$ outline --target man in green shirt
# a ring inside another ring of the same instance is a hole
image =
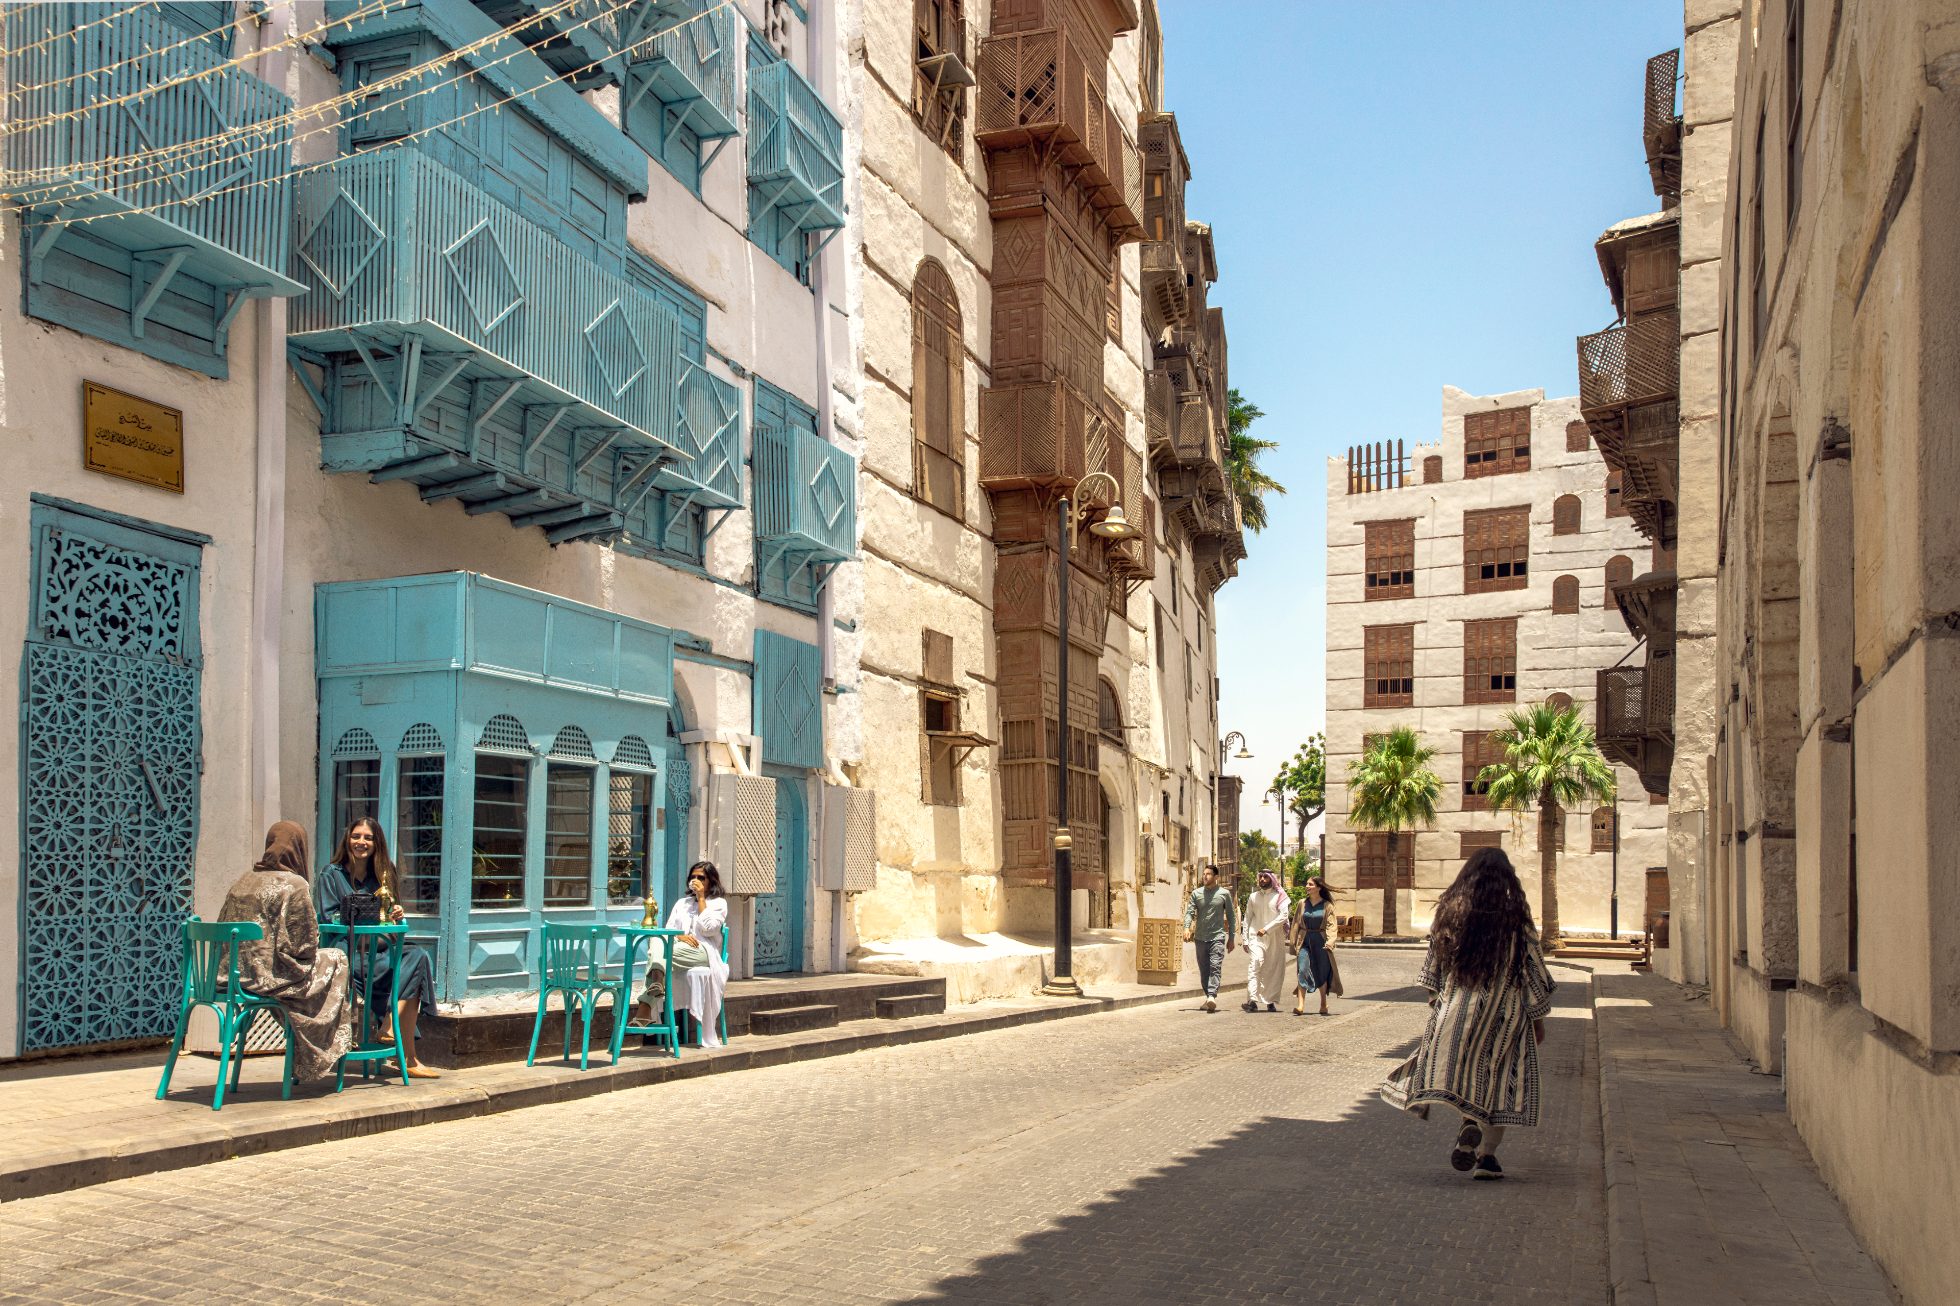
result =
[[[1219,884],[1216,865],[1207,864],[1203,869],[1201,886],[1193,891],[1183,916],[1186,940],[1194,942],[1200,974],[1206,996],[1203,1009],[1212,1013],[1217,1010],[1216,1000],[1225,954],[1235,948],[1238,925],[1236,902],[1231,890]]]

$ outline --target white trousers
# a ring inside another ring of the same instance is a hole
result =
[[[1282,995],[1286,960],[1284,942],[1276,935],[1268,936],[1250,932],[1247,939],[1248,963],[1248,1000],[1259,1005],[1277,1005]]]

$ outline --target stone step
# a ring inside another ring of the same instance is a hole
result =
[[[839,1022],[838,1008],[833,1005],[812,1005],[774,1008],[752,1012],[749,1019],[749,1032],[758,1035],[786,1034],[836,1026]]]
[[[946,1000],[943,993],[927,993],[878,998],[875,1005],[877,1017],[887,1019],[897,1019],[909,1017],[942,1014],[946,1011]]]

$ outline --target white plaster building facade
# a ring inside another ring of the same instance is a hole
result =
[[[523,26],[533,7],[416,0],[375,7],[306,3],[147,7],[122,17],[45,6],[13,16],[42,51],[73,57],[69,24],[93,18],[130,65],[219,80],[270,117],[340,97],[365,109],[243,157],[278,200],[255,217],[161,214],[197,240],[188,259],[144,253],[154,229],[75,223],[58,190],[19,193],[0,233],[0,258],[33,292],[0,305],[0,399],[12,470],[0,495],[0,538],[15,562],[0,585],[0,635],[32,671],[72,664],[80,685],[124,672],[169,682],[149,709],[175,732],[159,743],[109,701],[63,715],[38,689],[0,694],[0,892],[21,909],[0,916],[0,1058],[168,1036],[183,914],[213,915],[276,817],[301,821],[321,863],[351,815],[375,814],[396,847],[414,939],[434,949],[444,1016],[501,1006],[535,985],[537,925],[548,920],[638,921],[647,889],[671,905],[687,859],[734,850],[734,973],[841,969],[848,942],[840,878],[824,863],[826,799],[863,752],[858,675],[862,588],[854,558],[858,387],[842,233],[856,154],[834,109],[845,83],[840,4],[649,5],[599,23],[583,10]],[[138,484],[83,467],[83,383],[101,382],[184,414],[181,490]],[[12,84],[53,88],[9,104],[16,127],[72,108],[51,68],[14,65]],[[721,796],[740,772],[771,791],[775,819],[736,833]],[[475,99],[404,95],[400,70],[425,63]],[[128,167],[109,154],[34,160],[81,176]],[[101,745],[74,778],[61,766],[86,740]],[[422,297],[386,304],[383,271]],[[812,134],[797,151],[779,149],[790,118]],[[267,45],[278,52],[246,72],[228,60]],[[112,979],[134,1018],[103,1016]],[[681,49],[673,36],[705,23],[713,37]],[[63,616],[86,598],[88,630]],[[48,579],[65,555],[77,580]]]
[[[1403,928],[1425,929],[1438,899],[1478,840],[1495,842],[1509,854],[1538,912],[1537,817],[1487,811],[1471,783],[1481,764],[1499,759],[1478,747],[1510,709],[1564,695],[1590,721],[1596,671],[1634,648],[1634,641],[1607,592],[1611,579],[1631,579],[1648,549],[1629,519],[1616,513],[1606,467],[1587,438],[1575,398],[1547,398],[1541,389],[1479,397],[1445,386],[1440,440],[1407,451],[1374,445],[1328,461],[1326,872],[1346,914],[1360,914],[1374,931],[1382,917],[1382,864],[1347,821],[1346,773],[1370,734],[1411,726],[1436,754],[1431,766],[1442,782],[1436,825],[1404,836],[1396,919]],[[1565,932],[1605,932],[1610,924],[1614,858],[1610,808],[1565,813],[1558,877],[1559,914]],[[1618,882],[1621,932],[1637,932],[1644,871],[1665,862],[1666,806],[1650,803],[1633,771],[1616,766],[1619,783]]]

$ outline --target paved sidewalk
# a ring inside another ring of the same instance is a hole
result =
[[[1786,1111],[1778,1078],[1757,1074],[1723,1032],[1707,1003],[1667,980],[1601,965],[1593,980],[1600,1056],[1609,1256],[1614,1302],[1644,1306],[1716,1306],[1721,1303],[1814,1303],[1835,1306],[1887,1306],[1897,1300],[1881,1270],[1860,1247],[1839,1204],[1819,1176]]]
[[[739,1037],[718,1051],[684,1048],[679,1059],[632,1038],[617,1068],[596,1045],[587,1071],[541,1056],[536,1067],[518,1061],[446,1070],[438,1081],[363,1081],[352,1075],[339,1095],[327,1084],[297,1086],[292,1101],[280,1100],[277,1057],[248,1058],[240,1086],[219,1113],[210,1109],[217,1060],[201,1056],[181,1057],[167,1099],[155,1100],[164,1049],[0,1067],[0,1115],[10,1126],[0,1133],[0,1203],[241,1156],[585,1097],[657,1083],[923,1042],[1159,1002],[1190,999],[1200,994],[1194,966],[1169,987],[1105,982],[1093,983],[1081,1001],[1032,996],[955,1006],[942,1015],[846,1022],[836,1027],[792,1035]],[[1224,981],[1242,992],[1245,968],[1242,950],[1228,958]]]

